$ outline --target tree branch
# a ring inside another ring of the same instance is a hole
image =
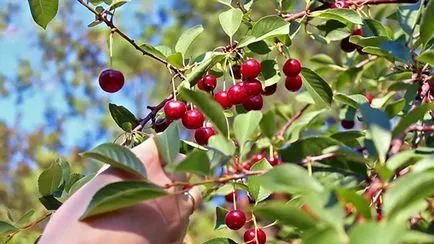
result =
[[[4,244],[9,242],[15,235],[21,231],[33,228],[39,225],[39,223],[40,223],[52,215],[51,211],[50,213],[45,214],[45,215],[38,219],[36,221],[29,224],[23,227],[18,229],[18,230],[7,235],[7,239],[4,242]]]
[[[141,119],[140,118],[139,124],[132,130],[134,131],[138,131],[142,130],[145,124],[151,120],[155,118],[159,111],[163,108],[167,101],[171,100],[173,97],[173,95],[169,95],[167,98],[162,101],[157,105],[153,107],[151,107],[151,112],[145,117]]]
[[[116,33],[128,42],[135,48],[143,54],[143,55],[148,56],[162,63],[166,66],[171,70],[177,74],[182,78],[185,79],[185,77],[181,71],[175,67],[171,65],[164,59],[153,54],[148,52],[142,48],[131,38],[117,27],[114,24],[111,20],[107,19],[105,15],[105,11],[101,12],[101,13],[97,11],[91,6],[83,0],[77,0],[78,2],[84,6],[96,16],[98,20],[103,21],[111,30],[111,31]]]
[[[287,130],[297,119],[301,117],[301,116],[310,106],[310,104],[307,104],[288,121],[276,134],[275,137],[280,140],[283,140],[284,138],[283,136],[284,134]]]

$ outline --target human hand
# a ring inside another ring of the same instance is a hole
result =
[[[104,167],[98,175],[67,200],[55,213],[46,227],[39,243],[102,243],[106,244],[113,243],[121,243],[125,244],[136,243],[182,243],[188,224],[188,218],[201,201],[201,196],[198,186],[189,190],[189,194],[174,194],[148,201],[110,213],[94,217],[84,221],[79,221],[80,217],[84,212],[93,195],[101,188],[106,185],[117,181],[138,179],[137,177],[126,172],[110,167]],[[148,176],[148,180],[159,186],[164,186],[172,182],[187,179],[184,174],[170,175],[165,172],[163,167],[164,163],[160,157],[154,139],[150,138],[132,150],[145,166]],[[179,188],[171,187],[167,191],[171,193],[180,192]]]

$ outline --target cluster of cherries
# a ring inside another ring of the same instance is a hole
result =
[[[246,216],[244,212],[239,210],[231,210],[226,214],[225,219],[225,223],[227,227],[233,230],[238,230],[244,226],[246,222]],[[249,228],[244,234],[243,238],[245,243],[247,243],[254,244],[252,243],[264,244],[266,241],[266,235],[264,231],[260,228],[254,229],[256,228]],[[257,238],[257,243],[256,241]]]

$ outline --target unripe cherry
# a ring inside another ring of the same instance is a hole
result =
[[[227,92],[225,91],[218,91],[214,96],[214,98],[224,109],[228,109],[232,107],[232,103]]]
[[[112,69],[107,69],[103,71],[102,71],[99,77],[99,84],[102,89],[106,92],[110,93],[114,93],[118,91],[123,87],[125,80],[123,75],[122,72]]]
[[[301,72],[301,64],[297,59],[293,59],[291,58],[286,61],[283,67],[283,73],[287,76],[295,77],[296,76]]]
[[[261,70],[261,64],[255,59],[248,59],[242,63],[241,68],[240,70],[243,78],[247,79],[251,79],[255,78],[260,74]]]
[[[201,145],[207,145],[210,137],[216,134],[215,130],[211,127],[203,127],[196,129],[194,136],[197,143]]]
[[[245,213],[239,210],[232,210],[228,212],[225,217],[225,223],[228,227],[229,228],[233,230],[237,230],[244,226],[246,219]]]
[[[174,120],[176,120],[182,118],[186,111],[186,106],[184,102],[182,101],[176,100],[178,101],[172,100],[171,100],[167,102],[166,103],[164,107],[164,111],[167,119]]]
[[[259,228],[255,230],[254,228],[249,228],[244,234],[243,238],[245,243],[248,244],[256,244],[254,243],[261,244],[265,244],[266,240],[266,236],[265,232],[261,229]],[[255,241],[257,238],[257,242]]]
[[[285,81],[285,86],[289,91],[293,91],[294,92],[299,90],[302,86],[302,79],[300,75],[296,75],[298,76],[292,77],[288,76]]]
[[[204,115],[198,110],[197,109],[194,109],[186,111],[182,118],[182,122],[185,128],[186,127],[188,129],[197,129],[201,127],[202,127],[203,123],[204,123],[205,119]]]

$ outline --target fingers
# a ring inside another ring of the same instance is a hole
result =
[[[202,201],[202,195],[199,186],[195,186],[188,191],[184,193],[182,197],[183,199],[183,208],[181,212],[183,216],[188,216],[190,215],[198,208]]]

